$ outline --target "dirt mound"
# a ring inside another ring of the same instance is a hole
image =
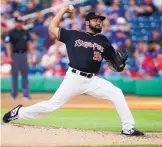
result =
[[[77,145],[104,145],[125,144],[162,144],[162,133],[148,133],[143,137],[129,137],[121,135],[120,134],[119,132],[94,131],[86,131],[75,129],[66,129],[50,127],[35,126],[31,126],[14,124],[4,124],[6,125],[1,125],[1,134],[2,134],[1,138],[2,140],[1,145],[4,146],[56,146]]]

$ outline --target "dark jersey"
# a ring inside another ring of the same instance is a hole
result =
[[[12,52],[21,51],[19,50],[23,51],[27,51],[27,41],[29,41],[30,37],[29,38],[29,33],[25,30],[21,29],[23,30],[12,29],[14,30],[11,30],[8,34],[5,39],[6,43],[11,43],[12,47]]]
[[[114,51],[114,49],[111,44],[105,36],[101,34],[91,35],[93,34],[78,31],[74,30],[68,30],[61,28],[60,31],[59,37],[59,41],[60,41],[66,44],[67,51],[69,59],[69,66],[70,66],[81,71],[91,73],[96,73],[99,71],[101,63],[103,58],[106,60],[110,60],[111,59],[111,55]],[[101,45],[103,44],[108,44],[109,46],[109,48],[105,48]]]

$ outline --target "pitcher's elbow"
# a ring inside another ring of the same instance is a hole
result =
[[[49,26],[48,31],[49,35],[53,38],[57,38],[56,37],[52,31],[50,27]]]

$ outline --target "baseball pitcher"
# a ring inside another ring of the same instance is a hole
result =
[[[116,52],[113,47],[109,41],[105,36],[101,34],[103,22],[106,18],[98,13],[94,12],[90,12],[85,16],[86,24],[86,32],[83,32],[75,30],[68,30],[60,27],[60,22],[62,18],[65,13],[73,13],[75,8],[71,5],[67,5],[60,10],[53,19],[49,27],[49,34],[66,45],[68,55],[69,59],[69,67],[65,77],[63,81],[58,89],[51,99],[44,101],[38,103],[28,107],[24,107],[21,105],[19,105],[4,115],[3,120],[4,123],[7,123],[16,119],[33,119],[54,111],[58,109],[62,106],[72,97],[77,95],[86,94],[96,97],[100,99],[105,99],[109,100],[114,104],[122,123],[122,129],[121,134],[133,136],[139,136],[144,135],[144,133],[135,129],[134,124],[134,120],[132,115],[129,109],[124,96],[121,90],[108,81],[105,80],[96,76],[96,73],[99,71],[102,60],[105,59],[108,65],[113,71],[120,72],[124,69],[127,58],[127,53],[125,49],[121,49]]]

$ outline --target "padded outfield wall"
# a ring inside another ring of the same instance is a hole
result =
[[[144,79],[138,79],[122,78],[114,79],[110,78],[106,78],[106,80],[108,80],[118,87],[122,89],[122,91],[126,94],[133,94],[141,96],[162,96],[162,78]],[[39,76],[31,76],[30,78],[29,76],[29,81],[30,91],[33,92],[55,92],[61,83],[63,79],[64,78],[56,78],[54,77],[50,78]],[[10,77],[6,77],[8,78],[1,78],[1,91],[3,92],[7,92],[11,91],[11,81]],[[18,88],[20,92],[21,90],[21,79],[19,76],[18,83]]]

